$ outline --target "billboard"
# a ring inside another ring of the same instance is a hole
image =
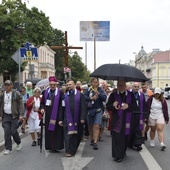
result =
[[[96,41],[110,41],[110,21],[80,21],[80,41],[94,41],[94,37]]]

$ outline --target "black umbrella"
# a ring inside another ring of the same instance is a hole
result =
[[[40,151],[42,154],[42,150],[43,140],[43,115],[40,122],[41,129],[40,138]]]
[[[127,82],[130,81],[135,81],[144,82],[148,80],[146,76],[138,69],[132,66],[127,65],[123,64],[104,64],[96,69],[90,76],[91,77],[95,77],[100,78],[104,80],[118,80],[122,78]]]

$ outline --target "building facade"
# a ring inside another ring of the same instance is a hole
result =
[[[40,46],[37,50],[38,50],[38,61],[32,61],[28,62],[28,64],[25,68],[25,69],[21,74],[20,82],[23,83],[28,79],[33,79],[35,78],[40,79],[44,79],[49,77],[50,76],[54,76],[55,74],[55,53],[49,46],[45,45],[44,46]]]
[[[166,87],[164,86],[170,86],[170,51],[161,51],[158,49],[153,49],[153,51],[149,53],[146,53],[144,50],[143,46],[142,46],[140,51],[139,52],[135,57],[135,67],[142,71],[149,80],[148,81],[150,87],[154,88],[159,87],[163,89]]]

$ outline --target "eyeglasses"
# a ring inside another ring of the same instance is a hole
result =
[[[39,91],[35,91],[35,93],[42,93]]]
[[[50,86],[56,86],[56,84],[50,84]]]

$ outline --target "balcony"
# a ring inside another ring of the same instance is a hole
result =
[[[48,69],[54,69],[54,65],[53,65],[49,63],[39,63],[39,68],[48,68],[46,69],[50,68]]]

